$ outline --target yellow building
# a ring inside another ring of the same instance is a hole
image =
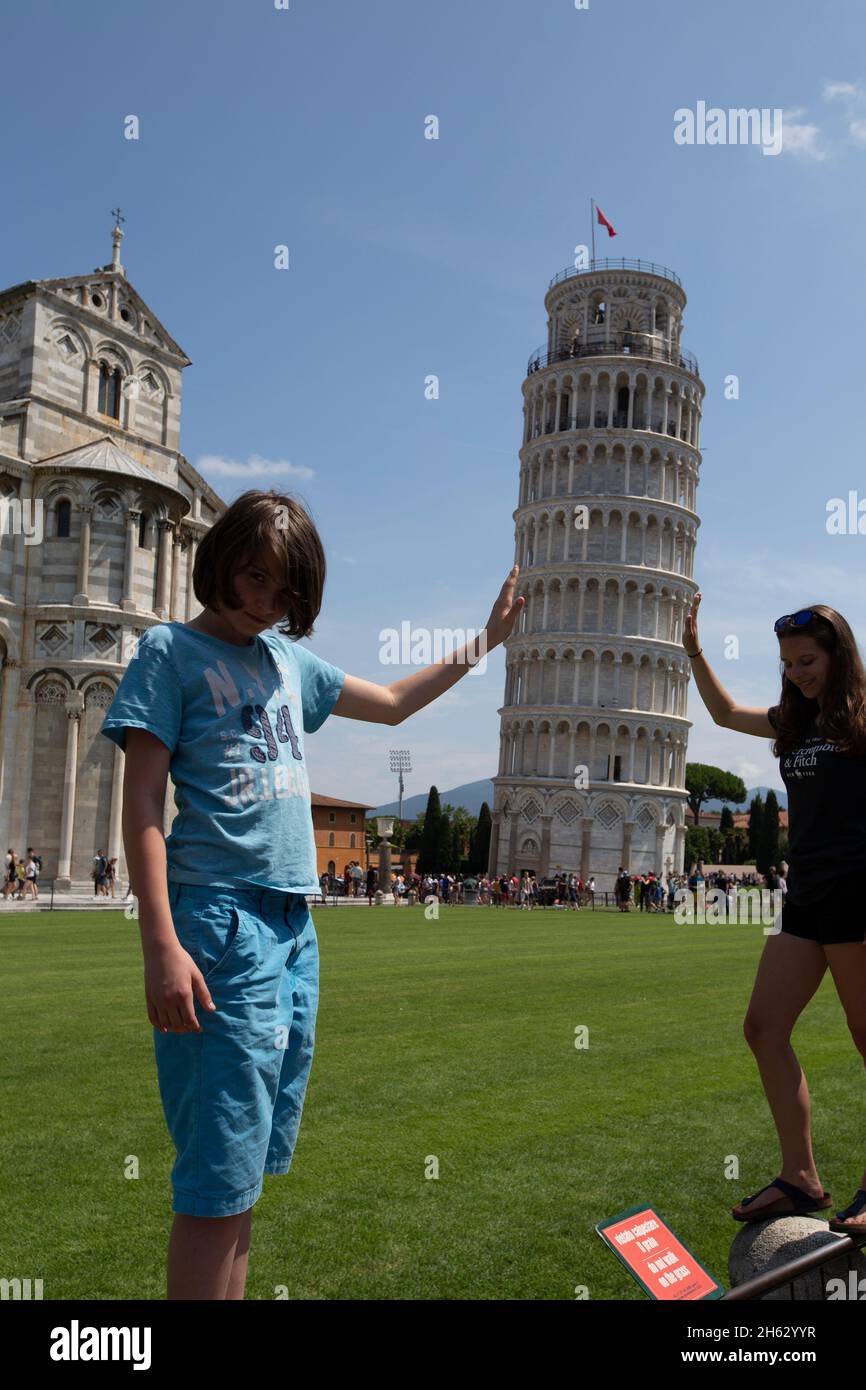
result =
[[[366,838],[367,812],[375,809],[373,805],[330,797],[312,792],[311,802],[318,876],[325,872],[340,879],[347,865],[354,861],[360,863],[365,875],[369,866],[378,867],[378,851],[367,851]],[[405,863],[396,847],[392,852],[392,868],[401,868],[405,873],[414,870],[417,852],[405,856]],[[407,827],[413,822],[404,820],[402,824]]]

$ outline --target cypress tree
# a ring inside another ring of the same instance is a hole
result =
[[[436,862],[439,843],[441,812],[440,797],[437,789],[434,784],[429,791],[417,867],[418,873],[437,872],[439,867]]]
[[[488,804],[485,800],[481,806],[470,852],[471,860],[471,871],[475,874],[483,874],[487,872],[490,848],[490,841],[492,830],[492,818]]]
[[[779,861],[779,807],[775,791],[769,790],[764,806],[759,844],[759,851],[756,857],[758,870],[764,874],[772,864],[778,869]]]
[[[758,793],[750,804],[750,808],[748,828],[748,857],[757,861],[760,852],[760,848],[764,809],[762,797]]]

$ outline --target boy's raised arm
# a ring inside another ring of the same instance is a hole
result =
[[[470,668],[508,636],[525,605],[524,597],[514,600],[514,591],[520,569],[515,565],[506,579],[494,603],[484,630],[470,642],[448,656],[416,673],[386,686],[381,686],[347,674],[341,693],[331,712],[337,715],[372,722],[396,725],[437,699],[465,675]]]

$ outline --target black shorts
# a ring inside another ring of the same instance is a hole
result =
[[[866,932],[862,901],[863,885],[863,873],[859,869],[855,875],[840,876],[821,897],[819,901],[806,905],[793,904],[786,895],[782,911],[781,931],[798,937],[815,941],[823,945],[854,943],[863,943]]]

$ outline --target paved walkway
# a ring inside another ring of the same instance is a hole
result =
[[[106,911],[130,909],[130,917],[134,899],[119,896],[113,899],[95,895],[91,888],[64,892],[54,891],[53,900],[53,910],[75,910]],[[0,920],[5,913],[46,911],[52,909],[52,895],[50,886],[41,885],[39,899],[34,902],[29,895],[23,900],[0,898]],[[324,905],[320,896],[307,895],[307,901],[311,908],[318,908],[349,905],[356,906],[368,906],[367,896],[357,898],[329,897]],[[389,894],[385,905],[393,905],[393,898]]]

